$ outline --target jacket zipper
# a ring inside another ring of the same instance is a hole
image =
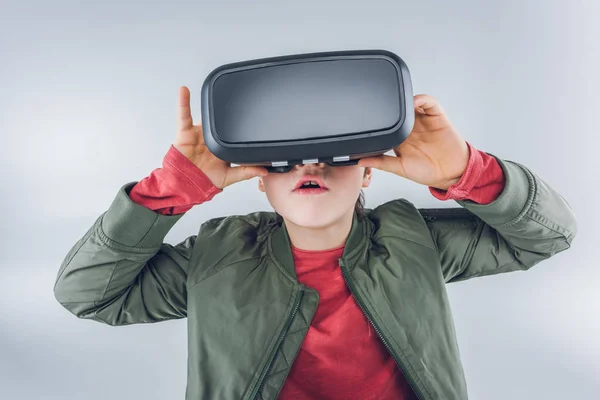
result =
[[[301,284],[300,289],[296,296],[295,303],[292,313],[289,317],[285,327],[280,335],[276,345],[272,351],[269,362],[264,369],[262,373],[258,383],[249,398],[253,400],[257,398],[263,386],[267,376],[274,361],[278,351],[290,327],[295,315],[297,312],[301,303],[304,294],[305,286],[304,284]]]
[[[354,285],[348,278],[348,276],[345,270],[345,265],[341,260],[340,262],[341,270],[347,285],[350,291],[355,298],[361,310],[371,324],[390,353],[396,362],[397,365],[403,373],[413,391],[419,400],[423,400],[425,397],[423,393],[414,380],[408,373],[403,362],[391,347],[388,341],[374,322],[369,312],[367,312],[358,293],[354,289]]]

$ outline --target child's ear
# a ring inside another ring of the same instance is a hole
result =
[[[363,178],[362,187],[366,188],[367,187],[369,186],[371,180],[372,174],[372,167],[365,167]]]
[[[263,182],[262,178],[259,177],[258,180],[258,188],[261,192],[265,192],[264,182]]]

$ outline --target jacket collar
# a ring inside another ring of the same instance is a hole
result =
[[[277,267],[289,278],[297,283],[297,277],[291,247],[291,243],[285,222],[284,220],[281,224],[276,224],[269,234],[269,252],[272,256]],[[359,219],[355,211],[349,236],[346,242],[343,254],[341,258],[351,271],[352,270],[356,259],[366,251],[370,236],[371,230],[370,222],[368,218]]]

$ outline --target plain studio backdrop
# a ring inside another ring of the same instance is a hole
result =
[[[475,400],[568,399],[597,399],[600,391],[600,307],[598,255],[599,113],[598,2],[587,1],[390,1],[305,1],[265,3],[236,1],[110,1],[37,1],[2,1],[0,16],[0,117],[2,178],[0,312],[0,398],[5,399],[184,399],[186,379],[186,320],[118,327],[77,319],[53,298],[54,279],[67,252],[110,204],[122,184],[141,180],[159,166],[175,136],[178,86],[186,85],[191,89],[194,118],[200,123],[200,87],[207,74],[217,66],[235,61],[289,54],[350,49],[388,49],[402,57],[410,68],[415,92],[436,96],[463,137],[480,149],[526,165],[564,195],[576,213],[580,229],[571,249],[524,271],[448,284],[470,397]],[[209,218],[272,209],[254,179],[229,187],[208,203],[192,208],[164,239],[172,244],[196,233],[201,223]],[[368,209],[401,196],[421,207],[457,207],[455,201],[437,201],[425,187],[375,169],[371,187],[365,190]]]

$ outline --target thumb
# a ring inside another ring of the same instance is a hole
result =
[[[381,155],[376,157],[369,157],[363,158],[359,160],[358,165],[362,167],[370,167],[396,174],[403,177],[405,176],[403,166],[401,161],[398,156]]]
[[[444,114],[444,111],[438,101],[433,97],[429,95],[423,94],[418,95],[414,96],[414,106],[417,112],[430,116],[438,116]]]
[[[248,166],[239,166],[235,167],[230,167],[228,172],[227,181],[228,181],[227,186],[239,182],[253,178],[259,176],[265,176],[268,174],[268,170],[264,167]]]

